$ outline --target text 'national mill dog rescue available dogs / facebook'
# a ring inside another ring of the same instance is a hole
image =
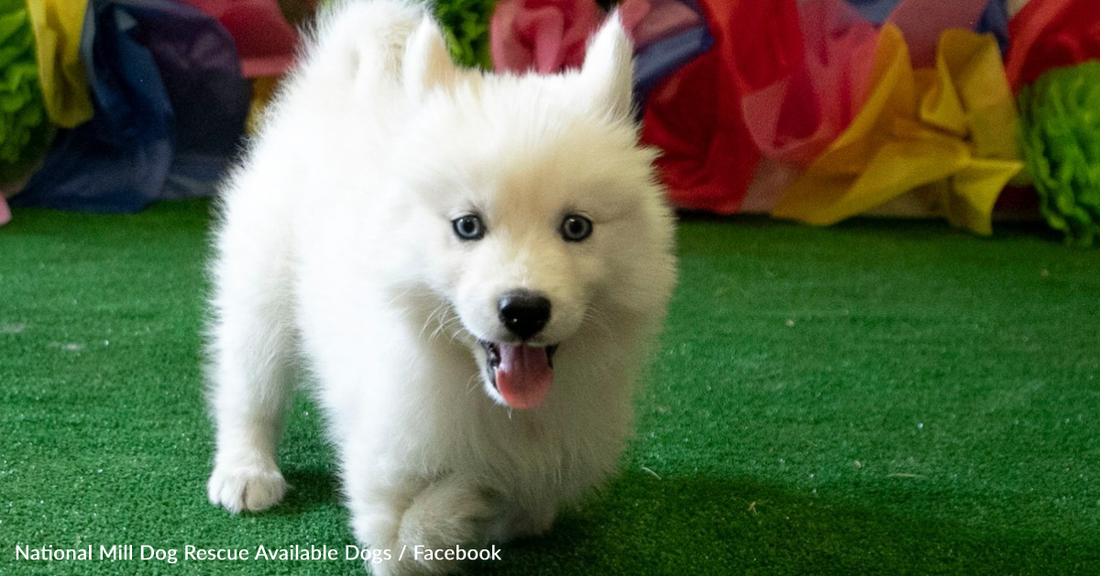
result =
[[[272,106],[260,133],[224,190],[212,272],[209,395],[216,426],[216,457],[208,485],[209,500],[233,512],[264,510],[279,503],[288,488],[274,458],[284,412],[296,379],[301,375],[326,413],[328,434],[337,451],[341,485],[362,559],[376,574],[441,573],[461,567],[460,551],[491,552],[502,542],[547,531],[559,511],[611,476],[631,431],[634,386],[661,326],[675,280],[673,218],[651,166],[656,152],[639,146],[631,106],[632,46],[616,16],[595,35],[582,68],[555,75],[496,75],[458,68],[451,61],[438,25],[417,4],[395,0],[339,1],[324,14],[298,68]]]

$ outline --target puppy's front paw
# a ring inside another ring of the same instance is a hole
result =
[[[420,576],[450,574],[461,569],[461,562],[456,558],[433,552],[458,547],[468,548],[484,544],[491,535],[502,534],[507,515],[498,496],[475,481],[462,476],[450,475],[428,483],[413,482],[408,489],[392,489],[390,499],[356,501],[354,493],[352,500],[352,525],[359,543],[369,547],[372,557],[367,560],[367,566],[374,576]]]
[[[245,510],[252,511],[264,510],[280,502],[285,495],[288,485],[277,467],[273,463],[269,465],[251,464],[217,465],[209,479],[207,489],[209,501],[213,504],[222,506],[234,514]]]

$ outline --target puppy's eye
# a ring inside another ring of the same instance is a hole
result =
[[[452,220],[452,224],[454,232],[461,240],[468,241],[479,240],[484,237],[486,230],[481,218],[475,214],[467,214]]]
[[[565,217],[560,228],[560,232],[562,236],[566,241],[575,242],[583,241],[591,235],[593,227],[592,223],[589,219],[579,215],[571,214]]]

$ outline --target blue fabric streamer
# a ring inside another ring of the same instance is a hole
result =
[[[699,26],[654,43],[636,55],[634,73],[634,101],[641,115],[649,94],[657,84],[683,66],[708,50],[713,46],[714,40],[705,26]]]
[[[13,198],[11,204],[97,212],[137,212],[153,201],[164,197],[209,193],[242,136],[250,98],[249,86],[241,74],[239,59],[231,36],[215,19],[190,6],[169,0],[92,0],[81,37],[81,55],[89,76],[95,110],[92,120],[59,134],[43,165],[22,193]],[[185,194],[165,194],[170,172],[178,172],[192,185]],[[194,186],[197,173],[208,186]]]
[[[714,45],[714,40],[705,23],[705,16],[695,0],[679,0],[679,2],[698,14],[702,20],[700,25],[683,31],[675,35],[656,41],[635,54],[633,97],[639,119],[644,114],[645,106],[649,94],[656,85],[688,63],[709,50]]]
[[[876,24],[881,24],[886,21],[895,8],[903,0],[845,0],[851,5],[859,11],[867,20]]]
[[[1009,38],[1008,25],[1010,18],[1007,7],[1006,0],[991,0],[978,23],[976,31],[980,33],[988,33],[993,35],[997,41],[1002,54],[1007,53],[1009,46]]]

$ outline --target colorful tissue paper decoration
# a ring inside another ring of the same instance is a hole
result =
[[[11,218],[2,191],[27,175],[48,147],[51,129],[39,85],[32,25],[23,0],[0,0],[0,92],[0,225]]]
[[[248,110],[249,92],[231,36],[216,20],[191,6],[170,0],[92,0],[88,22],[81,39],[81,60],[89,65],[89,80],[96,112],[90,120],[58,134],[54,146],[24,191],[12,198],[12,205],[35,206],[96,212],[136,212],[155,199],[210,193],[229,157],[235,153]],[[168,185],[174,175],[182,184],[178,189]]]
[[[1034,179],[1046,218],[1075,244],[1096,243],[1097,171],[1095,63],[1064,69],[1035,80],[1052,68],[1100,59],[1100,2],[1089,0],[439,0],[431,4],[457,62],[519,73],[551,73],[582,65],[588,39],[608,15],[605,9],[616,9],[635,45],[635,96],[642,142],[663,150],[657,165],[675,206],[721,213],[758,211],[823,226],[865,213],[935,214],[976,233],[990,234],[993,208],[1007,182],[1017,186]],[[258,111],[293,64],[300,38],[295,28],[322,0],[181,0],[197,9],[184,14],[174,0],[0,0],[0,192],[19,189],[12,176],[31,169],[51,136],[54,145],[13,205],[29,204],[98,211],[135,211],[153,199],[208,194],[237,146],[249,105]],[[0,224],[7,216],[0,198]]]
[[[643,106],[641,139],[663,150],[658,165],[673,202],[681,207],[729,214],[750,208],[817,224],[831,223],[877,208],[915,190],[927,209],[977,233],[989,233],[992,208],[1003,186],[1021,168],[1014,143],[1015,103],[1004,79],[999,46],[992,36],[957,35],[952,32],[1003,24],[1003,0],[899,0],[874,3],[884,27],[859,12],[870,7],[867,1],[855,7],[839,0],[712,0],[663,2],[626,0],[617,7],[636,41],[656,8],[701,16],[706,26],[694,56],[635,93]],[[501,1],[493,20],[493,57],[497,69],[549,73],[582,63],[582,32],[593,30],[604,16],[591,2]],[[636,46],[637,71],[645,73],[645,46]]]
[[[1037,82],[1024,88],[1019,95],[1022,118],[1020,140],[1027,159],[1027,168],[1039,193],[1042,213],[1051,227],[1062,232],[1067,243],[1092,247],[1100,238],[1100,59],[1077,65],[1053,69],[1040,76]]]
[[[1023,167],[1017,156],[1015,133],[1017,118],[1013,97],[1000,65],[999,49],[993,38],[955,29],[943,33],[935,69],[913,69],[901,32],[889,23],[883,30],[873,72],[873,90],[865,105],[847,130],[809,168],[782,197],[772,213],[776,216],[801,220],[813,224],[831,224],[886,203],[910,191],[936,184],[931,205],[956,225],[984,235],[991,233],[991,211],[1004,186]]]
[[[992,208],[1005,182],[1018,170],[1011,135],[1015,124],[1011,94],[1005,89],[998,45],[968,64],[988,67],[987,73],[951,63],[952,51],[977,50],[951,34],[973,27],[988,8],[988,0],[963,0],[946,4],[927,0],[892,2],[883,27],[876,26],[842,2],[834,0],[809,0],[799,3],[800,23],[805,45],[804,64],[775,84],[746,96],[743,106],[755,142],[770,163],[762,163],[761,170],[783,170],[787,172],[771,179],[779,184],[762,192],[756,184],[749,190],[747,204],[781,217],[824,226],[878,208],[912,192],[920,196],[920,214],[941,213],[955,225],[989,234]],[[981,84],[972,91],[997,95],[1003,126],[989,124],[998,134],[980,137],[987,148],[990,141],[1003,143],[994,150],[972,150],[980,158],[991,153],[993,175],[984,175],[982,163],[963,170],[967,164],[966,113],[949,119],[950,98],[958,82]],[[930,106],[929,99],[939,97],[940,110]],[[798,177],[799,166],[809,167]]]

